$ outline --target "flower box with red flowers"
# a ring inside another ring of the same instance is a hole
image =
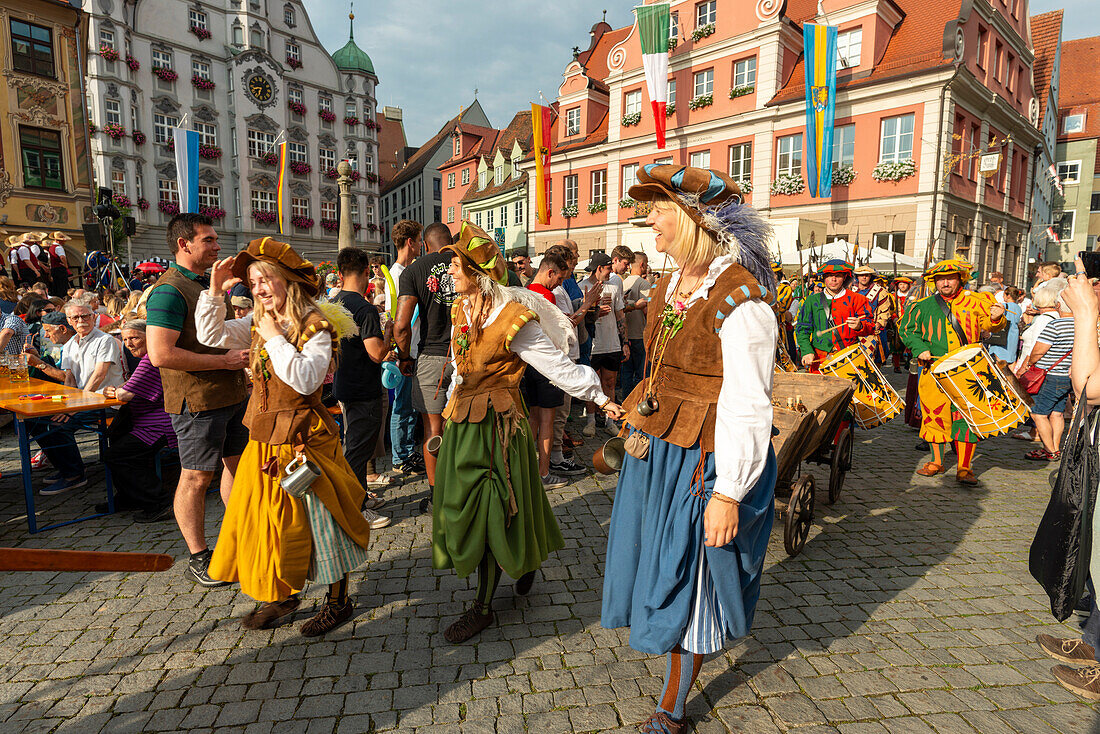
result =
[[[323,121],[327,123],[331,123],[335,121],[336,117],[335,113],[329,110],[319,110],[318,115]]]
[[[94,135],[98,132],[99,128],[94,122],[88,121],[88,130],[89,134]]]
[[[107,61],[112,62],[119,60],[120,56],[119,52],[115,49],[109,46],[104,45],[100,47],[99,55]]]
[[[124,194],[114,194],[114,201],[115,205],[121,208],[130,207],[131,205],[131,200]]]
[[[287,55],[286,62],[289,67],[293,69],[298,69],[302,68],[303,64],[301,60]]]
[[[143,197],[139,197],[137,200],[136,205],[141,211],[147,211],[150,206],[148,200]]]
[[[200,214],[201,214],[215,220],[222,220],[226,215],[226,211],[220,207],[208,206],[200,206]]]
[[[299,115],[306,115],[307,109],[304,103],[291,101],[292,102],[288,102],[288,109],[292,112]]]
[[[210,160],[214,160],[219,159],[222,155],[222,151],[220,147],[215,145],[200,144],[198,153],[199,157]]]
[[[212,33],[208,29],[195,25],[190,25],[189,31],[199,39],[200,41],[209,39],[212,37]]]
[[[269,166],[275,166],[279,164],[279,155],[274,152],[266,152],[261,158],[262,164]]]
[[[329,179],[333,179],[333,180],[337,178],[339,174],[336,168],[329,168],[324,172],[324,176]]]
[[[180,211],[178,203],[172,201],[162,200],[158,202],[158,210],[167,215],[172,216],[178,215]]]
[[[346,116],[344,119],[345,124],[351,127],[357,126],[361,122],[358,118],[354,116]]]
[[[296,175],[308,175],[312,170],[311,164],[301,161],[294,161],[289,164],[289,167],[292,173]]]
[[[362,174],[362,178],[369,183],[377,183],[379,180],[379,175],[369,172],[366,173]]]
[[[126,135],[125,129],[119,123],[108,123],[102,129],[105,134],[115,140],[119,140]]]
[[[125,62],[128,67],[131,71],[135,71],[139,70],[141,66],[140,62],[136,58],[131,55],[127,55],[125,58]]]
[[[362,174],[355,170],[352,170],[349,177],[353,183],[358,183],[362,178]]]
[[[294,227],[304,229],[311,229],[314,225],[314,220],[307,216],[299,215],[291,216],[291,223]]]
[[[362,225],[358,223],[353,223],[353,228],[355,232],[359,232],[361,230],[362,226]]]
[[[144,144],[147,140],[146,136],[143,132],[139,131],[133,131],[131,136],[136,146],[140,146]]]
[[[379,225],[373,223],[369,223],[366,225],[369,232],[376,232],[380,230]]]
[[[379,130],[381,126],[376,122],[368,118],[363,121],[364,126],[369,130]]]
[[[320,227],[324,230],[328,232],[334,232],[338,230],[338,221],[333,219],[320,219]]]
[[[212,90],[216,87],[216,83],[214,81],[198,75],[194,75],[191,80],[192,85],[197,89],[202,90]]]
[[[277,214],[275,211],[264,209],[252,209],[252,215],[253,219],[261,223],[267,223],[265,224],[274,223],[277,219]]]
[[[169,82],[173,82],[178,79],[178,75],[174,70],[169,67],[154,67],[151,72],[160,79]]]

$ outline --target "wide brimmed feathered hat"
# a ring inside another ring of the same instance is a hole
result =
[[[320,291],[320,285],[314,264],[299,255],[290,244],[274,240],[269,236],[250,241],[245,250],[239,253],[234,260],[233,275],[247,281],[247,270],[252,263],[260,261],[274,265],[288,281],[299,283],[310,298],[316,297]]]
[[[926,270],[923,277],[926,283],[930,285],[934,284],[935,277],[954,274],[960,276],[960,284],[965,284],[970,280],[973,266],[965,260],[957,258],[940,261]]]
[[[507,265],[499,246],[485,231],[468,220],[463,220],[460,226],[458,242],[444,246],[442,250],[452,252],[475,270],[488,276],[500,285],[507,285]]]

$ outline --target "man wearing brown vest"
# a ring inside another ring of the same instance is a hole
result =
[[[178,440],[181,473],[174,500],[175,516],[191,555],[186,575],[205,587],[225,585],[209,577],[207,570],[212,552],[207,546],[204,521],[206,491],[220,463],[223,467],[220,490],[223,503],[228,500],[236,465],[249,437],[242,423],[247,401],[245,368],[249,350],[228,350],[206,347],[197,340],[194,313],[199,294],[209,286],[205,273],[217,259],[220,249],[211,218],[189,212],[173,217],[167,228],[167,241],[176,260],[155,285],[147,301],[148,326],[147,337],[149,360],[161,370],[165,409],[170,416]]]

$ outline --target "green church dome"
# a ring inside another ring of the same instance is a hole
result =
[[[358,47],[354,40],[354,30],[352,25],[349,40],[345,46],[332,54],[333,60],[341,71],[362,72],[375,75],[374,67],[368,55]],[[349,20],[354,21],[354,14],[350,13]]]

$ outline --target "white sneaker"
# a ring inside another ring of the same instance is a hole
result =
[[[391,522],[391,518],[380,514],[370,509],[364,509],[362,513],[364,517],[368,522],[371,529],[380,529],[389,526]]]
[[[596,429],[594,417],[587,422],[585,426],[582,430],[582,435],[586,437],[595,437]]]

